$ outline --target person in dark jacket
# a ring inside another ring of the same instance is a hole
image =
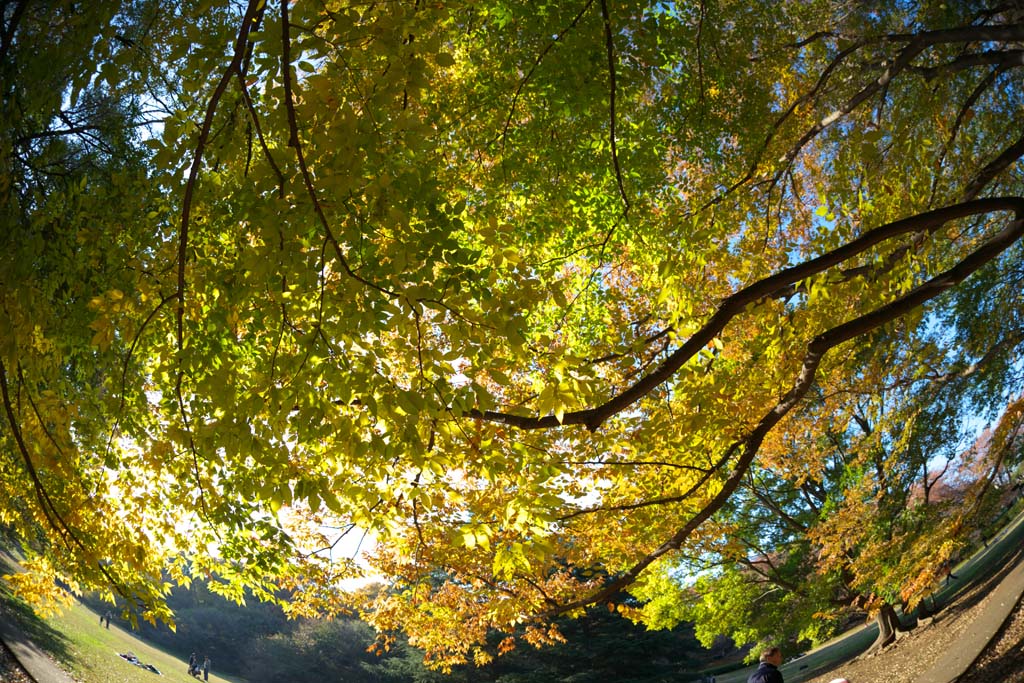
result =
[[[778,668],[782,662],[782,655],[780,649],[776,647],[768,647],[760,654],[760,663],[758,668],[748,679],[748,683],[784,683],[782,675]]]

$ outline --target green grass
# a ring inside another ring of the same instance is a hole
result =
[[[0,618],[12,617],[31,640],[60,663],[61,667],[81,683],[195,683],[196,679],[186,674],[187,662],[172,654],[139,640],[129,631],[112,622],[109,630],[100,625],[99,615],[78,603],[58,616],[42,619],[34,614],[26,604],[13,596],[6,582],[0,581]],[[117,654],[132,652],[143,662],[155,666],[163,675],[158,675],[129,663]],[[243,679],[217,675],[212,668],[209,681],[219,683],[244,683]],[[0,552],[0,576],[17,570],[12,567],[10,557]]]
[[[68,644],[65,650],[69,656],[61,660],[62,665],[78,679],[87,683],[151,683],[176,681],[195,683],[195,679],[186,674],[187,662],[162,650],[145,643],[113,623],[109,630],[99,625],[99,616],[82,605],[76,605],[58,617],[46,620],[49,625],[63,635]],[[117,653],[133,652],[142,662],[155,666],[164,676],[159,676],[125,661]],[[215,675],[211,670],[210,681],[221,683],[238,680]]]

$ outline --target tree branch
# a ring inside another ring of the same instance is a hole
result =
[[[289,128],[289,136],[288,145],[295,150],[300,171],[315,213],[332,247],[338,261],[347,275],[353,279],[372,289],[376,290],[390,298],[396,298],[396,294],[358,275],[350,266],[342,248],[327,219],[317,195],[310,171],[306,162],[299,134],[294,99],[291,69],[291,44],[289,32],[288,1],[282,0],[281,5],[282,67],[282,77],[284,93],[284,100]]]
[[[87,556],[90,554],[88,549],[71,528],[57,509],[55,504],[46,490],[32,460],[16,417],[10,397],[8,379],[5,365],[0,358],[0,391],[7,419],[18,450],[22,458],[32,483],[39,507],[51,528],[55,531],[68,550],[73,552],[72,544]],[[130,591],[114,578],[107,568],[97,561],[96,567],[118,594],[126,599],[130,599]]]
[[[219,80],[209,100],[204,118],[199,130],[199,134],[183,196],[178,249],[177,311],[176,315],[177,343],[179,350],[183,347],[183,325],[186,300],[186,278],[185,274],[192,203],[195,188],[206,145],[210,134],[214,114],[232,76],[239,71],[248,41],[248,35],[254,19],[263,0],[249,0],[235,44],[233,59]]]
[[[613,166],[619,191],[625,207],[623,214],[627,215],[631,207],[624,187],[621,169],[618,157],[616,135],[616,64],[613,38],[607,0],[601,0],[601,4],[604,28],[609,77],[609,116],[610,120],[609,137]]]
[[[727,451],[727,457],[738,447],[743,448],[736,467],[717,494],[670,538],[593,594],[565,604],[546,613],[548,617],[603,601],[637,580],[640,573],[661,557],[679,548],[690,535],[722,507],[739,485],[753,461],[764,439],[779,421],[797,405],[810,388],[823,357],[832,348],[894,320],[959,283],[1000,254],[1024,235],[1024,199],[1013,198],[1005,209],[1014,210],[1015,217],[1007,226],[958,262],[955,266],[923,283],[903,296],[873,311],[819,334],[808,344],[802,368],[789,391],[774,407],[764,414],[759,422],[742,441],[734,443]]]
[[[550,50],[561,40],[569,30],[575,28],[586,12],[593,5],[594,0],[588,0],[584,6],[573,19],[570,24],[555,36],[545,47],[536,58],[529,71],[520,81],[513,96],[508,115],[500,135],[502,151],[504,149],[505,141],[517,103],[523,89]]]
[[[964,54],[949,62],[931,67],[922,67],[912,66],[908,67],[908,71],[920,74],[927,80],[932,80],[938,76],[975,66],[986,65],[994,65],[1003,69],[1019,66],[1024,66],[1024,50],[991,50],[985,52]]]
[[[971,200],[978,196],[985,186],[994,179],[997,175],[1019,159],[1024,155],[1024,133],[1018,140],[1006,149],[995,159],[983,168],[965,190],[963,196],[965,200]]]
[[[931,211],[887,224],[866,232],[842,247],[758,281],[727,297],[704,326],[694,334],[653,371],[604,403],[596,407],[564,414],[561,422],[553,415],[539,417],[516,415],[494,411],[470,410],[465,416],[511,425],[523,429],[547,429],[565,425],[583,425],[592,431],[600,427],[603,422],[632,405],[669,379],[687,362],[716,338],[731,320],[744,312],[748,305],[775,296],[786,288],[854,257],[878,244],[898,236],[914,232],[930,233],[952,220],[974,215],[1003,211],[1022,212],[1024,199],[1012,197],[975,200]]]

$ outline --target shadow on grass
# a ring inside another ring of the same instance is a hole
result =
[[[69,641],[63,634],[49,626],[43,619],[38,616],[26,602],[15,596],[7,583],[0,580],[0,619],[5,623],[2,631],[4,639],[9,642],[31,644],[49,653],[62,661],[69,661],[73,656],[69,648]],[[17,572],[18,568],[16,561],[6,552],[0,548],[0,576]]]

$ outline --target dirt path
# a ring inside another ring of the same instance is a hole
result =
[[[34,683],[33,679],[27,673],[7,647],[0,641],[0,680],[4,683]]]
[[[874,655],[863,655],[829,670],[816,672],[806,683],[825,683],[841,676],[857,683],[919,683],[923,681],[969,683],[1024,682],[1024,614],[1018,604],[1024,588],[1024,551],[1019,544],[1020,524],[1019,518],[1005,542],[1015,548],[986,577],[970,582],[959,592],[954,594],[936,617],[900,637],[896,643]]]

